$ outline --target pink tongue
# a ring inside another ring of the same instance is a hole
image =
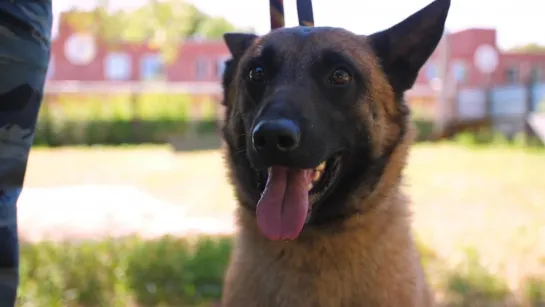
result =
[[[312,170],[305,170],[291,169],[277,166],[271,168],[268,180],[264,191],[261,198],[258,203],[256,212],[258,225],[262,233],[270,240],[292,240],[298,237],[306,221],[309,204],[308,193],[308,186],[310,182]]]

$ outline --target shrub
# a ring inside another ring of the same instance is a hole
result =
[[[522,289],[525,303],[532,307],[540,307],[545,306],[545,277],[541,276],[529,276],[523,283]]]
[[[187,134],[192,128],[197,135],[215,133],[217,128],[215,109],[216,102],[209,100],[192,102],[190,97],[183,95],[151,94],[144,94],[139,96],[121,95],[61,95],[53,97],[45,97],[36,128],[35,145],[57,146],[66,145],[96,144],[111,145],[145,143],[166,143],[171,136]],[[190,112],[198,107],[200,116],[193,122]]]
[[[220,298],[222,281],[231,248],[230,238],[212,238],[206,237],[193,240],[165,236],[159,239],[146,241],[136,238],[112,239],[99,242],[89,241],[70,243],[57,243],[45,242],[33,244],[25,243],[21,244],[21,279],[18,297],[18,306],[84,307],[107,306],[200,306]]]
[[[89,241],[56,243],[46,242],[32,244],[22,242],[21,247],[21,279],[17,306],[34,307],[90,307],[103,306],[122,307],[151,306],[174,307],[209,307],[220,298],[223,278],[232,248],[232,240],[228,237],[209,237],[181,238],[166,236],[153,240],[143,240],[136,237],[98,241]],[[510,292],[504,280],[492,274],[482,265],[476,252],[470,249],[466,252],[466,258],[461,265],[449,271],[435,251],[417,240],[422,263],[437,294],[445,294],[444,306],[504,306]],[[534,275],[524,282],[521,294],[528,307],[543,306],[545,295],[545,280]]]
[[[454,140],[455,142],[465,146],[472,146],[478,144],[478,140],[476,134],[467,132],[461,132],[463,133],[459,133],[454,136]]]
[[[444,287],[446,291],[447,299],[452,306],[492,306],[501,305],[507,299],[510,292],[505,280],[490,273],[481,263],[477,253],[473,248],[466,250],[466,258],[463,263],[449,274],[446,278]]]
[[[417,130],[417,136],[416,141],[424,141],[428,140],[431,136],[433,131],[433,128],[434,124],[432,120],[419,119],[415,119],[414,122],[415,125]]]
[[[21,244],[21,287],[19,291],[19,306],[126,306],[127,290],[124,286],[125,257],[131,249],[131,242],[123,241],[108,240],[103,242],[69,243],[57,244],[46,242],[35,244]]]

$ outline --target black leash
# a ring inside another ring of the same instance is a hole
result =
[[[283,0],[269,0],[270,6],[270,18],[271,30],[279,28],[285,27],[285,21]],[[299,24],[301,26],[306,26],[310,27],[314,26],[313,9],[312,4],[312,0],[297,0],[297,8]]]

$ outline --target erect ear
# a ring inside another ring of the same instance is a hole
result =
[[[442,36],[445,27],[445,23],[450,6],[450,0],[436,0],[396,25],[386,30],[372,34],[367,38],[376,55],[379,59],[383,69],[393,88],[396,93],[401,93],[411,88],[415,82],[419,71],[431,55],[437,46]]]
[[[237,33],[231,32],[233,33],[225,33],[223,37],[229,50],[234,59],[240,58],[251,44],[258,36],[254,34],[248,33]]]
[[[223,37],[226,44],[231,54],[232,58],[225,61],[225,67],[222,78],[223,99],[221,104],[226,106],[229,105],[230,93],[230,86],[234,78],[235,73],[237,64],[239,60],[247,49],[251,44],[258,36],[254,34],[246,33],[225,33]]]

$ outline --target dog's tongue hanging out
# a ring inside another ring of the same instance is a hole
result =
[[[257,207],[257,223],[262,233],[270,240],[283,240],[296,239],[299,235],[306,221],[309,205],[308,187],[311,182],[312,169],[308,170],[293,169],[277,166],[271,168],[266,186]]]

